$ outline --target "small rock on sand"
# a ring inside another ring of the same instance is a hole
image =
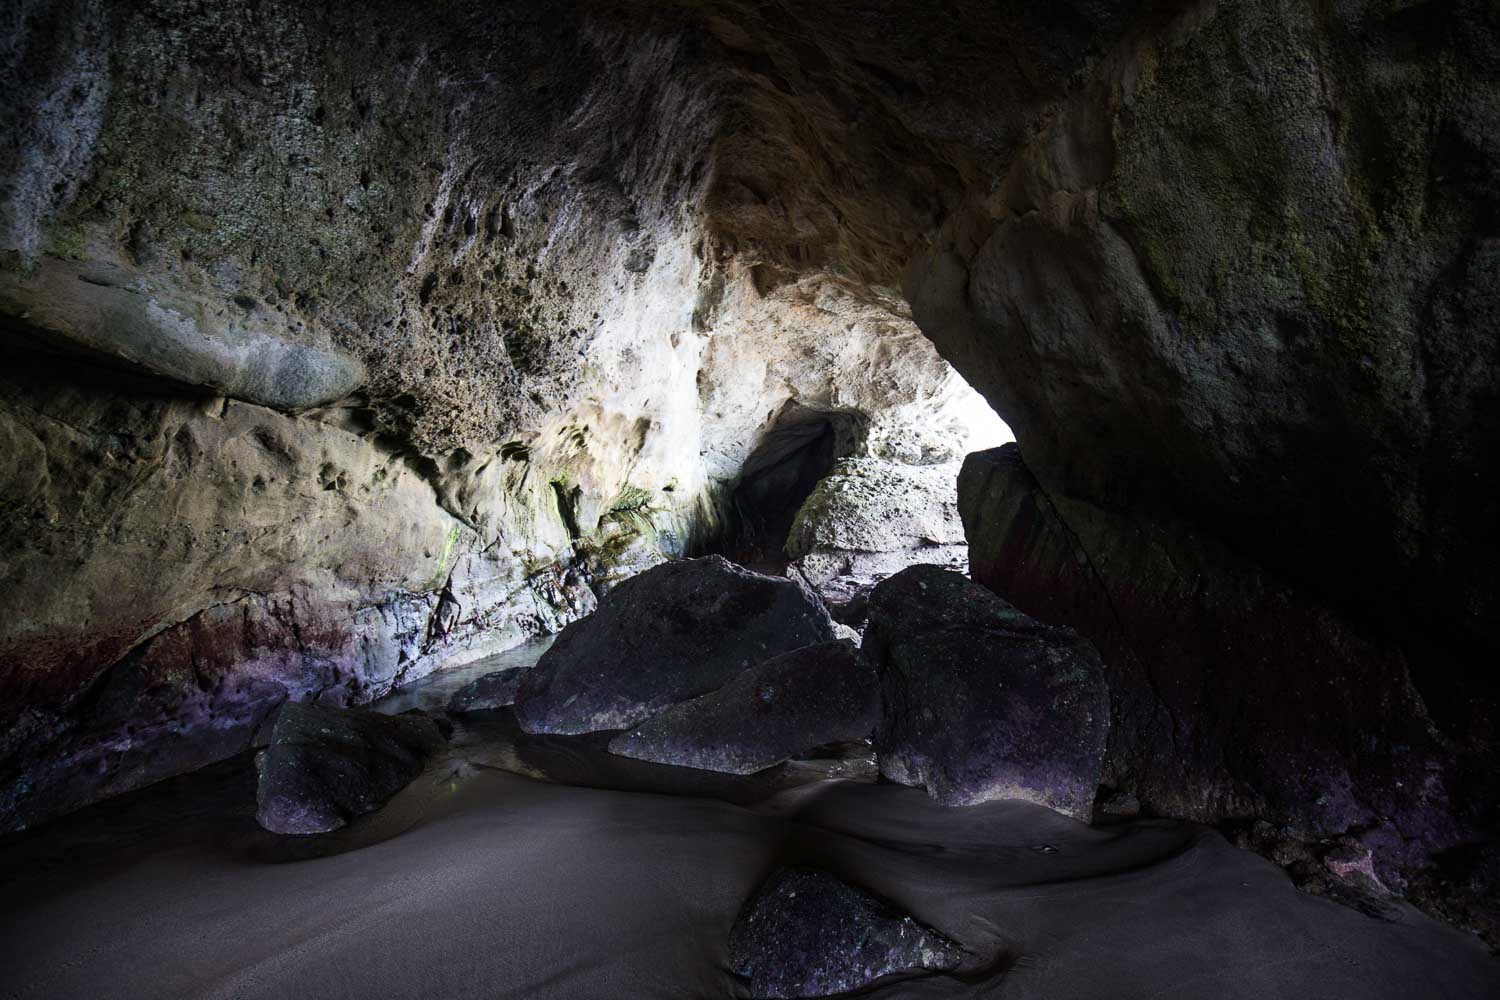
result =
[[[339,829],[357,817],[375,811],[422,772],[428,758],[445,746],[446,739],[435,720],[419,713],[389,716],[366,710],[338,708],[310,703],[288,703],[279,710],[268,747],[257,755],[257,821],[268,831],[285,834],[316,834]]]
[[[758,998],[820,997],[844,993],[861,988],[884,975],[909,970],[947,971],[958,967],[965,954],[959,945],[881,900],[827,872],[803,868],[783,868],[774,873],[740,913],[730,935],[730,963],[735,972],[750,979],[750,996]]]
[[[457,691],[448,702],[447,710],[451,715],[496,710],[514,704],[522,680],[528,668],[514,667],[483,675]]]

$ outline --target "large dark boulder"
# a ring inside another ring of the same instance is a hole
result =
[[[1093,645],[1070,629],[1051,627],[1022,615],[976,583],[936,567],[918,565],[878,585],[871,599],[871,632],[882,673],[883,710],[876,738],[880,773],[895,781],[922,787],[944,804],[965,805],[1006,798],[1029,800],[1087,822],[1098,787],[1109,726],[1109,695],[1103,666]]]
[[[786,867],[774,873],[742,910],[729,936],[731,969],[749,979],[752,998],[818,997],[844,993],[863,987],[884,975],[911,970],[951,971],[964,960],[963,948],[888,904],[824,871]]]
[[[494,710],[514,704],[522,681],[529,669],[524,667],[514,667],[483,675],[455,692],[448,703],[447,710],[451,715]]]
[[[530,732],[568,734],[627,728],[677,703],[717,689],[743,671],[779,653],[835,638],[831,619],[816,597],[794,580],[755,574],[716,556],[663,564],[620,584],[604,598],[595,614],[566,628],[524,680],[514,709],[523,728]]]
[[[389,716],[366,710],[346,709],[301,702],[283,705],[275,720],[269,745],[257,755],[257,821],[268,831],[285,834],[313,834],[331,831],[377,809],[420,774],[429,758],[443,748],[447,739],[435,721],[418,713]]]
[[[864,739],[871,733],[879,713],[879,688],[874,670],[850,641],[837,641],[806,647],[780,655],[742,673],[718,690],[677,705],[614,738],[608,747],[613,753],[648,761],[746,775],[768,768],[813,747],[842,740]]]

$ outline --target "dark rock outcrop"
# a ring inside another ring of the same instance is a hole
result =
[[[1031,613],[1074,624],[1096,642],[1109,664],[1114,716],[1105,782],[1134,793],[1150,812],[1210,822],[1260,816],[1307,840],[1353,832],[1374,852],[1376,868],[1392,886],[1403,882],[1398,870],[1422,865],[1430,853],[1464,840],[1466,826],[1482,821],[1487,767],[1475,747],[1463,756],[1435,731],[1399,646],[1370,637],[1368,628],[1190,527],[1136,522],[1041,488],[1014,445],[969,457],[960,480],[960,503],[968,529],[974,576]],[[1466,823],[1459,805],[1466,800],[1471,809]]]
[[[436,721],[418,713],[389,716],[363,710],[339,709],[302,701],[284,705],[276,717],[268,746],[257,755],[257,821],[268,831],[284,834],[318,834],[341,828],[360,816],[374,812],[421,773],[428,759],[444,747],[446,740]]]
[[[932,249],[917,259],[906,286],[919,325],[1012,424],[1033,472],[1051,494],[1083,500],[1136,522],[1187,523],[1331,602],[1366,613],[1379,632],[1449,645],[1456,652],[1419,665],[1416,686],[1457,700],[1495,686],[1463,665],[1470,656],[1500,659],[1500,341],[1492,334],[1500,300],[1500,146],[1500,20],[1484,0],[1413,6],[1355,2],[1332,7],[1252,0],[1231,4],[1182,3],[1116,44],[986,193],[949,218]]]
[[[473,681],[454,693],[447,706],[447,712],[454,714],[495,710],[514,704],[522,681],[529,668],[515,667],[487,674]]]
[[[657,566],[613,588],[593,615],[567,627],[524,680],[514,709],[523,728],[531,732],[565,734],[627,728],[676,704],[717,689],[747,669],[779,653],[835,639],[831,621],[816,597],[792,580],[760,575],[738,567],[719,556],[711,556]]]
[[[742,910],[730,934],[730,965],[735,972],[750,979],[751,996],[758,998],[792,998],[828,996],[853,991],[887,974],[913,970],[949,971],[959,966],[966,955],[960,946],[886,903],[824,871],[786,867],[775,872]]]
[[[867,738],[879,715],[879,691],[876,673],[852,643],[840,641],[809,646],[776,656],[736,676],[720,689],[674,706],[615,737],[608,746],[612,753],[654,762],[738,774],[749,774],[770,767],[807,750],[828,743]]]
[[[1070,629],[1046,626],[1015,611],[979,585],[939,567],[917,566],[878,585],[871,599],[871,632],[882,675],[882,720],[875,736],[880,772],[895,781],[922,787],[944,804],[963,805],[1008,798],[1031,800],[1088,823],[1098,787],[1110,721],[1105,671],[1092,644]]]

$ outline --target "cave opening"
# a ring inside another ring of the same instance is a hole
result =
[[[748,456],[730,496],[725,530],[716,550],[747,566],[778,571],[787,563],[785,544],[798,512],[820,482],[832,472],[838,460],[860,453],[869,431],[869,419],[860,413],[821,411],[793,407],[782,413]]]

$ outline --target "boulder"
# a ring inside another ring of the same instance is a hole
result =
[[[908,970],[948,971],[957,967],[964,958],[963,948],[888,904],[824,871],[784,867],[773,874],[741,912],[730,934],[730,963],[735,972],[750,979],[750,996],[758,998],[811,997],[846,993],[864,986],[885,975]]]
[[[514,704],[521,682],[529,668],[514,667],[483,675],[455,692],[448,704],[447,711],[453,714],[496,710]]]
[[[967,805],[998,799],[1020,799],[1041,804],[1085,822],[1090,821],[1110,727],[1109,696],[1103,666],[1093,645],[1070,629],[1049,627],[1021,614],[979,585],[937,567],[911,567],[877,587],[871,599],[870,651],[882,671],[883,709],[876,742],[880,773],[894,781],[925,788],[933,798],[948,805]]]
[[[868,458],[854,458],[840,461],[829,476],[821,480],[797,513],[786,542],[786,554],[839,620],[855,624],[864,619],[864,604],[872,587],[880,580],[914,564],[935,564],[961,571],[967,570],[967,547],[957,503],[958,464],[914,466]]]
[[[739,675],[720,689],[674,706],[614,738],[608,746],[612,753],[648,761],[746,775],[768,768],[811,748],[836,741],[862,739],[870,734],[879,715],[879,691],[876,673],[852,642],[836,641],[806,647],[777,656]]]
[[[352,820],[376,810],[420,774],[429,758],[444,747],[447,739],[435,721],[419,713],[389,716],[366,710],[344,709],[299,701],[280,708],[267,747],[257,755],[257,820],[264,829],[281,834],[318,834],[341,828]]]
[[[522,682],[515,708],[522,728],[533,733],[574,734],[631,727],[675,704],[717,689],[747,669],[778,654],[834,638],[832,623],[816,596],[791,579],[758,575],[717,556],[662,564],[620,584],[604,597],[594,615],[567,627]]]
[[[877,665],[883,662],[891,644],[917,636],[952,628],[989,626],[998,623],[1018,628],[1034,625],[1034,621],[985,587],[976,585],[964,576],[936,568],[913,568],[886,579],[871,595],[870,615],[863,642],[864,651]]]

